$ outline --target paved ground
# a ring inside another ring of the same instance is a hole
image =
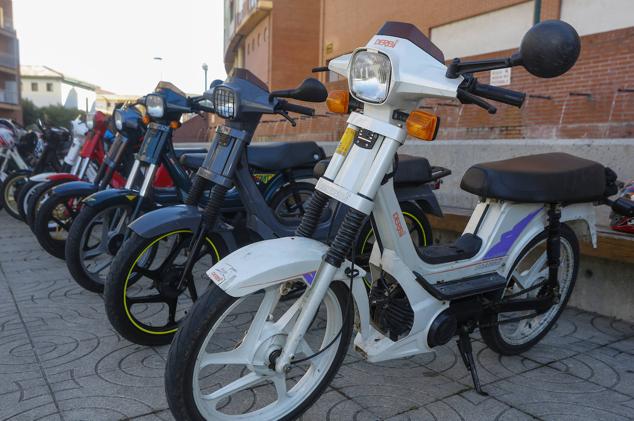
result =
[[[378,365],[367,364],[351,353],[330,389],[305,416],[306,420],[369,420],[484,419],[519,420],[524,419],[615,420],[634,419],[634,326],[589,313],[567,310],[554,331],[540,344],[522,357],[500,358],[479,342],[475,342],[480,374],[490,397],[481,397],[471,390],[470,381],[453,345],[441,349],[436,356],[420,356]],[[163,390],[163,371],[167,347],[149,348],[133,345],[119,337],[109,326],[100,296],[84,291],[70,279],[64,263],[43,252],[27,228],[1,212],[0,218],[0,419],[93,420],[105,419],[171,420]]]

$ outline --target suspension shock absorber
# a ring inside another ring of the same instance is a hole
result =
[[[222,185],[214,184],[211,190],[208,202],[203,212],[202,218],[202,222],[199,226],[192,239],[189,250],[189,256],[184,266],[178,283],[177,290],[183,290],[188,281],[187,278],[196,262],[196,257],[199,253],[204,243],[207,232],[213,227],[220,213],[221,208],[223,204],[225,195],[229,188]],[[204,188],[204,182],[198,181],[205,179],[202,177],[198,177],[194,184],[192,191],[197,190],[196,187],[200,187],[199,196]],[[190,194],[187,198],[194,196]]]
[[[354,242],[367,215],[355,209],[350,209],[347,213],[326,255],[325,261],[336,267],[340,267],[354,243]]]
[[[297,236],[311,238],[314,234],[322,215],[324,209],[328,201],[328,196],[319,190],[314,190],[305,208],[305,212],[295,233]]]
[[[202,177],[195,173],[193,182],[188,194],[184,202],[187,206],[196,206],[202,196],[202,194],[208,186],[209,182],[206,178]]]

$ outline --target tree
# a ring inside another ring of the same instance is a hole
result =
[[[80,110],[70,108],[66,108],[61,105],[52,105],[44,107],[38,107],[31,101],[27,99],[23,99],[22,102],[24,126],[36,123],[38,118],[42,120],[46,125],[71,128],[70,122],[75,119],[78,115],[85,116],[85,112]]]
[[[25,127],[36,123],[37,119],[39,116],[39,111],[37,106],[33,102],[28,99],[23,98],[21,103],[23,112],[23,121]]]

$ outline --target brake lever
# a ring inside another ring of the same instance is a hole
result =
[[[296,127],[296,120],[291,117],[290,116],[287,111],[283,110],[279,110],[277,113],[283,117],[288,121],[289,121],[292,126],[292,127]]]
[[[473,104],[478,106],[486,110],[490,114],[494,114],[497,112],[497,108],[491,104],[475,95],[472,94],[463,89],[458,89],[457,94],[457,98],[464,104]]]

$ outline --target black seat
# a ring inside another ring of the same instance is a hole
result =
[[[181,157],[185,154],[199,153],[206,154],[208,149],[199,147],[197,148],[175,148],[174,151],[176,158],[180,158]]]
[[[605,167],[601,164],[564,153],[548,153],[526,156],[510,159],[479,164],[475,165],[468,169],[461,181],[461,189],[485,198],[491,198],[528,203],[570,203],[593,202],[603,199],[606,186]]]
[[[432,168],[426,158],[419,157],[403,154],[398,154],[398,164],[396,172],[394,176],[394,183],[399,185],[412,184],[422,184],[432,180]],[[315,166],[313,171],[315,178],[320,178],[324,173],[330,161],[330,158],[319,161]]]
[[[282,143],[250,144],[247,148],[247,157],[250,166],[256,167],[262,169],[277,171],[290,168],[307,167],[313,167],[315,163],[324,158],[325,154],[322,148],[318,146],[315,142],[284,142]]]
[[[179,160],[182,165],[191,170],[197,170],[202,164],[204,160],[207,155],[206,151],[205,153],[188,153],[181,155],[180,160]]]

